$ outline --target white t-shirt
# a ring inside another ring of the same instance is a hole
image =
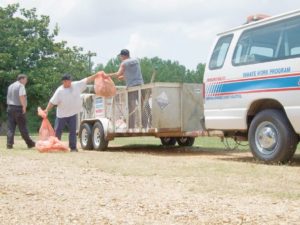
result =
[[[86,78],[79,81],[75,81],[71,83],[71,87],[69,88],[65,88],[61,85],[55,92],[50,101],[53,105],[57,105],[57,110],[56,114],[58,118],[70,117],[80,112],[82,107],[82,102],[80,96],[82,92],[86,89],[87,84],[87,80]]]

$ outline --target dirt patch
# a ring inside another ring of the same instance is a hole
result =
[[[42,154],[32,150],[0,150],[0,220],[2,224],[158,224],[299,224],[300,215],[300,162],[298,154],[293,164],[284,166],[260,164],[256,162],[248,152],[230,152],[215,150],[208,151],[202,148],[164,148],[152,146],[131,146],[123,147],[113,146],[106,152],[81,151],[78,153]]]

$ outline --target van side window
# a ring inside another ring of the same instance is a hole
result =
[[[209,69],[214,70],[212,69],[217,69],[222,68],[223,65],[229,48],[233,35],[226,35],[228,36],[221,37],[218,41],[213,51],[209,64]]]
[[[240,37],[234,52],[232,62],[234,66],[242,65],[260,63],[284,59],[295,57],[300,57],[300,17],[295,17],[293,18],[274,23],[257,28],[250,29],[243,32]]]

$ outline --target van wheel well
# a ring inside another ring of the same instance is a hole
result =
[[[284,108],[279,102],[273,99],[260,99],[262,100],[258,100],[252,103],[248,111],[247,116],[247,127],[249,128],[250,125],[255,115],[260,112],[267,109],[276,109],[281,111],[286,115]]]

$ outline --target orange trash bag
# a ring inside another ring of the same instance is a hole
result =
[[[39,130],[39,139],[36,144],[36,146],[39,152],[61,152],[59,151],[65,152],[69,151],[67,145],[59,140],[56,136],[55,138],[55,133],[53,128],[50,122],[47,117],[46,113],[39,107],[38,108],[38,115],[42,117],[43,118],[41,126]]]
[[[116,93],[116,88],[114,83],[112,79],[106,75],[103,71],[101,71],[96,74],[98,75],[96,78],[94,82],[94,86],[95,94],[102,97],[111,97],[115,95]]]

